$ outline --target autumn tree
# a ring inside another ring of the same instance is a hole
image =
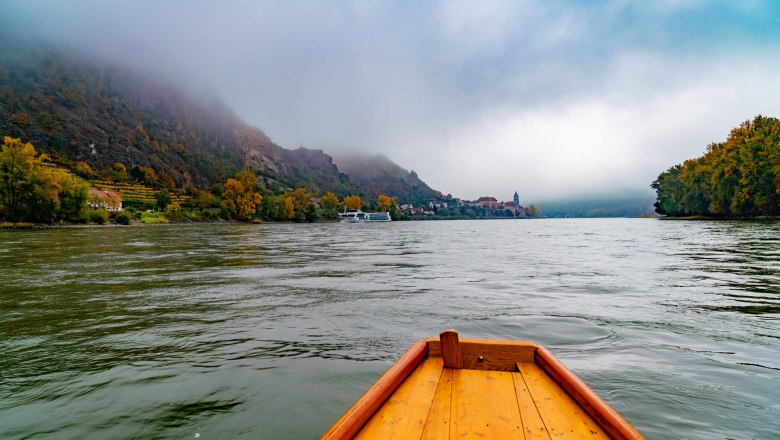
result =
[[[342,201],[342,205],[344,209],[348,209],[357,210],[361,209],[362,201],[360,197],[356,195],[352,195],[350,196],[346,196]]]
[[[338,198],[332,192],[328,192],[321,198],[320,205],[322,209],[323,213],[323,217],[327,219],[334,219],[338,218]]]
[[[157,174],[153,168],[140,166],[137,169],[138,180],[143,184],[147,186],[153,187],[157,187],[160,185],[159,178]]]
[[[22,202],[24,195],[24,188],[31,183],[32,175],[45,159],[45,154],[37,158],[34,146],[30,143],[22,143],[21,139],[8,137],[3,137],[2,154],[0,158],[0,184],[2,184],[3,206],[7,218],[14,220],[21,218]]]
[[[59,220],[79,220],[86,206],[88,187],[86,182],[64,170],[44,165],[47,156],[44,154],[38,155],[31,143],[24,143],[18,138],[4,137],[0,159],[0,216],[15,221],[51,222]]]
[[[255,174],[249,171],[241,171],[235,175],[235,178],[228,178],[224,186],[224,190],[222,194],[222,205],[229,219],[235,219],[241,221],[250,221],[255,213],[257,205],[262,201],[262,196],[256,191],[257,181]]]
[[[87,179],[91,179],[97,177],[97,173],[93,170],[89,164],[83,161],[80,161],[75,164],[76,171],[75,172],[81,176]]]
[[[118,162],[113,165],[109,171],[109,174],[113,181],[119,183],[125,183],[130,181],[129,176],[125,165]]]
[[[190,208],[191,211],[196,208],[202,210],[208,208],[214,201],[214,196],[208,192],[201,189],[192,187],[188,187],[186,192],[190,197],[185,203],[185,207]]]
[[[316,219],[316,209],[312,201],[312,195],[303,188],[296,188],[290,195],[294,205],[294,220],[299,221],[307,220],[308,221],[312,221]]]
[[[295,218],[295,205],[292,197],[288,195],[281,195],[282,200],[281,204],[282,208],[282,214],[283,212],[282,218],[285,220],[291,220]]]
[[[377,210],[381,212],[390,212],[393,206],[397,205],[397,199],[394,197],[390,197],[383,194],[377,195]]]

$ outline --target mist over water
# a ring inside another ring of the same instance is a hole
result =
[[[328,224],[199,225],[120,228],[82,228],[0,232],[0,438],[244,438],[314,438],[324,432],[357,397],[415,341],[453,327],[466,337],[534,340],[546,346],[650,439],[777,438],[780,422],[780,224],[769,222],[679,222],[648,219],[562,219],[558,220],[414,222],[360,225]]]

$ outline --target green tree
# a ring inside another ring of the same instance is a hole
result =
[[[125,165],[121,163],[117,162],[112,167],[109,171],[109,173],[114,182],[121,183],[126,183],[130,181],[129,176]]]
[[[657,192],[656,211],[668,215],[717,215],[748,216],[780,214],[780,119],[758,116],[751,121],[746,121],[731,131],[725,142],[710,144],[702,157],[688,160],[660,174],[651,186]]]
[[[155,193],[156,205],[157,209],[161,211],[165,211],[172,201],[172,198],[170,194],[167,189],[163,189],[156,194]]]

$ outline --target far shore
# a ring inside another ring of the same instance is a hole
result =
[[[704,220],[705,221],[775,221],[780,220],[780,216],[754,216],[750,217],[742,216],[722,216],[716,217],[697,215],[692,215],[690,216],[665,216],[657,217],[661,220],[673,220],[696,221]]]

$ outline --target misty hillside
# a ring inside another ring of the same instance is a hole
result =
[[[313,191],[331,191],[341,196],[358,191],[321,150],[287,150],[275,144],[260,130],[245,123],[215,96],[195,97],[157,79],[122,66],[87,61],[50,49],[27,50],[7,46],[0,49],[0,133],[29,141],[61,163],[84,161],[98,171],[120,161],[129,170],[142,165],[171,176],[179,187],[190,183],[203,188],[223,180],[240,169],[249,168],[259,173],[271,187],[305,186]]]
[[[421,180],[414,171],[408,171],[402,168],[383,155],[376,155],[372,156],[356,154],[335,155],[334,159],[340,170],[348,175],[350,180],[359,186],[366,196],[373,197],[379,194],[384,194],[396,196],[400,202],[423,202],[438,198],[442,198],[442,194],[438,191],[434,190]]]
[[[584,218],[607,217],[629,217],[654,216],[653,196],[637,195],[616,196],[612,198],[600,197],[588,197],[568,200],[544,201],[535,203],[544,217],[561,217]]]

